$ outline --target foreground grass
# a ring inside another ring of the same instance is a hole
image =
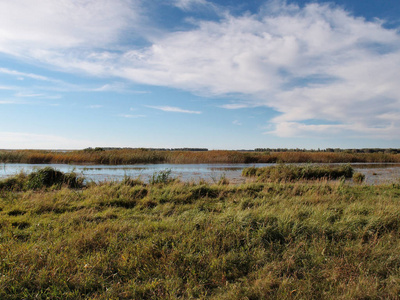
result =
[[[76,163],[109,164],[115,165],[124,164],[140,164],[149,163],[153,164],[162,163],[182,164],[195,163],[275,163],[279,162],[286,163],[352,163],[361,162],[370,163],[387,162],[400,163],[400,154],[376,153],[319,152],[248,152],[217,150],[209,151],[164,151],[140,149],[112,149],[114,150],[96,151],[87,151],[83,150],[75,151],[63,152],[39,150],[6,150],[0,151],[0,163],[28,163],[32,164],[47,163]]]
[[[51,187],[36,191],[13,192],[4,190],[0,191],[0,299],[265,299],[269,298],[292,299],[396,299],[400,297],[400,185],[370,186],[327,182],[269,183],[250,183],[238,186],[182,183],[178,182],[143,184],[136,180],[127,180],[123,183],[106,183],[77,190],[68,188],[55,189]]]

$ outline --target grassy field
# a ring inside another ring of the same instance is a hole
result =
[[[246,152],[221,150],[207,151],[164,151],[140,149],[117,149],[119,150],[90,151],[84,150],[64,152],[31,150],[6,150],[0,151],[0,163],[64,163],[68,164],[72,163],[85,164],[110,164],[114,165],[123,164],[164,163],[184,164],[193,163],[286,163],[346,163],[365,162],[369,163],[382,162],[395,162],[400,163],[400,154],[378,153],[319,152]]]
[[[256,182],[231,186],[221,179],[220,184],[186,183],[171,180],[167,173],[158,173],[148,185],[134,179],[72,188],[73,174],[44,176],[44,174],[16,177],[14,183],[0,185],[0,299],[277,299],[400,299],[400,184],[377,186],[347,184],[342,181],[331,182],[326,180],[288,182]]]

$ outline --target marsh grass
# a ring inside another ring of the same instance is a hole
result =
[[[107,182],[89,185],[82,189],[72,189],[65,186],[14,192],[7,189],[0,190],[0,299],[277,299],[397,299],[400,294],[400,184],[378,186],[354,185],[324,180],[316,182],[271,183],[255,182],[241,185],[186,183],[174,180],[155,184],[148,184],[127,177],[124,182]]]
[[[92,151],[82,150],[62,152],[39,150],[6,150],[0,151],[0,162],[5,163],[73,163],[78,164],[82,163],[115,165],[126,164],[144,164],[149,163],[153,164],[162,163],[182,164],[213,163],[323,163],[350,163],[363,162],[367,163],[386,162],[400,162],[400,154],[376,153],[319,152],[295,152],[291,151],[281,152],[249,152],[220,150],[204,151],[167,151],[140,149],[119,149],[103,150],[99,151]]]
[[[249,177],[254,177],[261,182],[282,182],[280,181],[288,182],[302,180],[313,180],[328,179],[326,180],[345,178],[351,178],[354,172],[353,168],[349,165],[334,166],[318,165],[297,165],[277,164],[279,165],[257,168],[254,167],[244,168],[242,172],[242,176]]]
[[[23,190],[35,190],[52,187],[57,188],[61,188],[61,186],[66,186],[70,188],[82,188],[84,179],[80,177],[74,172],[64,173],[50,167],[44,167],[46,168],[39,169],[33,172],[28,175],[23,172],[15,176],[11,177],[5,179],[0,181],[0,190],[22,191]]]

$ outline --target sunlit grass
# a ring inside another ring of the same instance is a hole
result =
[[[62,152],[50,151],[28,150],[0,151],[0,162],[5,163],[73,163],[110,164],[114,165],[123,164],[166,163],[186,164],[189,163],[290,163],[332,163],[379,162],[400,162],[400,154],[374,153],[322,152],[246,152],[221,150],[209,151],[166,151],[139,149],[114,149],[116,150],[94,151],[83,151],[85,150]]]
[[[253,167],[244,168],[242,172],[242,176],[250,177],[254,177],[261,182],[289,182],[301,180],[335,179],[343,178],[344,179],[353,177],[354,169],[348,164],[339,166],[317,165],[297,165],[279,164],[273,166],[257,168]]]
[[[4,188],[0,191],[0,299],[254,299],[397,299],[400,294],[400,186],[395,184],[378,186],[353,185],[325,180],[314,182],[226,184],[188,183],[168,180],[168,176],[161,176],[159,181],[147,184],[137,179],[126,178],[123,182],[106,182],[77,189],[68,188],[65,184],[15,191]]]

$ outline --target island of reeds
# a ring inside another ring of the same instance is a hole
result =
[[[345,179],[355,175],[350,166],[344,165],[333,169],[279,165],[272,169],[248,169],[243,172],[252,181],[239,185],[232,185],[222,178],[219,183],[195,182],[182,182],[171,177],[167,171],[156,173],[147,184],[136,178],[126,178],[121,182],[87,183],[74,173],[62,173],[51,168],[38,170],[28,175],[22,174],[0,181],[0,299],[399,299],[400,292],[400,184],[369,186]]]

